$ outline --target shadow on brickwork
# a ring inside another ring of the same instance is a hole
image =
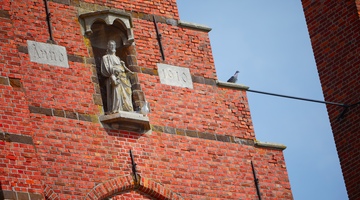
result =
[[[2,183],[0,181],[0,199],[5,199],[4,194],[2,187]]]

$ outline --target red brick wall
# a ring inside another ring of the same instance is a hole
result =
[[[184,27],[177,24],[179,17],[175,1],[88,1],[54,0],[49,2],[54,38],[57,44],[66,47],[70,68],[65,68],[30,62],[26,40],[45,42],[49,39],[45,17],[43,1],[39,0],[6,1],[0,5],[0,42],[0,151],[0,198],[21,195],[28,199],[84,199],[99,199],[112,196],[116,199],[166,199],[202,199],[209,198],[234,199],[257,198],[250,161],[253,160],[258,175],[261,193],[264,199],[292,199],[291,189],[281,148],[271,148],[255,145],[256,141],[245,91],[233,88],[221,87],[216,85],[217,78],[207,32]],[[149,117],[152,131],[145,134],[104,128],[97,118],[103,113],[101,105],[97,104],[94,97],[98,92],[97,80],[90,41],[87,37],[82,35],[78,17],[84,10],[95,11],[111,8],[129,12],[133,17],[136,57],[138,66],[133,67],[138,73],[139,84],[151,106]],[[194,84],[194,90],[160,84],[156,63],[164,63],[189,68]],[[158,16],[166,60],[162,62],[151,14]],[[142,181],[138,183],[133,183],[129,152],[132,148],[139,175]],[[165,23],[168,19],[173,23]]]
[[[360,87],[360,61],[359,57],[360,49],[360,24],[357,6],[359,6],[359,1],[350,0],[346,1],[316,1],[307,0],[302,1],[313,49],[322,86],[324,94],[325,100],[335,102],[344,103],[350,105],[360,101],[360,92],[358,88]],[[329,105],[327,107],[336,145],[349,198],[356,199],[360,199],[360,187],[359,183],[360,175],[360,159],[358,151],[359,144],[358,135],[360,131],[359,114],[360,105],[350,107],[342,119],[338,119],[338,117],[344,109],[340,107]]]

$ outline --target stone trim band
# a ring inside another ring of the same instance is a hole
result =
[[[201,132],[193,130],[180,129],[171,127],[155,125],[151,125],[151,130],[156,132],[160,132],[175,135],[179,135],[196,138],[210,140],[225,142],[230,143],[239,144],[258,147],[261,148],[268,148],[282,150],[286,149],[286,146],[281,144],[262,142],[255,140],[250,139],[242,138],[226,135],[222,135],[213,133]],[[62,110],[58,110],[50,108],[46,108],[31,106],[29,106],[30,113],[45,114],[43,115],[61,117],[78,120],[91,122],[98,123],[98,117],[95,115],[82,114],[80,113]],[[0,137],[1,140],[1,134]]]
[[[29,144],[34,145],[33,140],[31,136],[15,134],[11,133],[1,132],[0,130],[0,141],[12,142],[25,144]]]
[[[78,120],[82,121],[86,121],[96,123],[98,123],[98,116],[96,115],[83,114],[81,113],[64,110],[59,110],[50,108],[46,108],[33,106],[29,106],[29,109],[30,113],[43,114],[47,116],[52,116],[61,117],[65,118]]]
[[[282,150],[286,149],[286,146],[281,144],[272,143],[266,142],[261,142],[256,140],[241,138],[236,137],[227,135],[222,135],[211,133],[195,131],[191,130],[179,129],[171,127],[154,125],[150,125],[152,130],[157,132],[161,132],[174,135],[179,135],[196,138],[208,140],[220,141],[223,142],[253,146],[260,148],[268,148],[273,149]]]
[[[14,191],[2,190],[0,187],[0,199],[13,200],[43,200],[43,196],[40,194],[34,193],[30,193]]]

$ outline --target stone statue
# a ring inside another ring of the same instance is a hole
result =
[[[107,54],[102,57],[101,66],[101,74],[106,77],[106,83],[105,81],[106,88],[107,102],[107,106],[108,110],[107,110],[106,114],[110,114],[117,113],[120,111],[128,111],[133,112],[131,84],[128,77],[128,73],[133,74],[135,73],[131,71],[125,66],[124,60],[123,62],[116,54],[116,44],[114,40],[109,40],[107,48]]]

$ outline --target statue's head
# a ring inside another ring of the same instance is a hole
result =
[[[108,53],[110,53],[115,54],[116,50],[116,42],[114,40],[110,40],[108,43],[107,47],[108,49],[107,48]]]

